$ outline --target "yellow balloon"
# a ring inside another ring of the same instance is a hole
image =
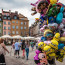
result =
[[[56,4],[57,2],[57,0],[50,0],[51,5],[52,4]]]
[[[61,41],[65,42],[65,37],[61,37],[60,40]]]
[[[51,33],[53,32],[49,29],[46,29],[44,32],[44,38],[47,32],[51,32]]]

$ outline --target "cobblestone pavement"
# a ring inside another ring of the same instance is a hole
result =
[[[20,58],[16,58],[13,56],[14,52],[13,50],[11,51],[11,46],[7,46],[7,47],[9,50],[10,51],[12,52],[9,54],[7,52],[6,57],[6,64],[9,65],[36,65],[34,62],[33,58],[35,54],[35,49],[32,51],[30,47],[29,60],[26,60],[26,58],[22,59],[22,51],[20,51]],[[57,61],[56,60],[56,65],[65,65],[65,57],[64,60],[62,63]]]

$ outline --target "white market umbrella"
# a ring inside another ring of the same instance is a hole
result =
[[[9,35],[5,35],[1,36],[1,38],[11,38],[11,36]]]
[[[21,39],[25,38],[19,35],[15,35],[17,36],[14,36],[11,38],[16,39]]]
[[[40,37],[38,37],[34,39],[39,40],[40,40]]]
[[[24,37],[25,40],[34,40],[36,38],[29,36],[28,37]]]

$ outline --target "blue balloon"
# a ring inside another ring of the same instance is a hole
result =
[[[60,43],[59,42],[58,49],[62,49],[64,46],[64,44]]]
[[[49,19],[48,23],[53,23],[57,20],[53,17],[49,17],[48,21]]]
[[[56,19],[56,23],[59,24],[62,22],[63,16],[64,7],[61,7],[60,11],[57,16]]]
[[[46,41],[46,37],[41,37],[41,41]]]

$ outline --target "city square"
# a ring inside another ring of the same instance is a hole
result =
[[[6,54],[6,61],[7,65],[36,65],[33,58],[35,56],[35,52],[36,48],[34,48],[33,52],[30,46],[29,60],[27,61],[26,59],[22,59],[22,50],[20,53],[20,58],[18,59],[13,56],[13,54],[14,54],[12,50],[11,55],[10,57],[10,54]],[[63,62],[60,62],[56,61],[56,64],[59,65],[64,65],[65,63],[65,57]],[[11,50],[11,46],[7,46],[8,49]]]
[[[65,1],[63,0],[0,0],[1,4],[0,5],[0,65],[65,65]]]

